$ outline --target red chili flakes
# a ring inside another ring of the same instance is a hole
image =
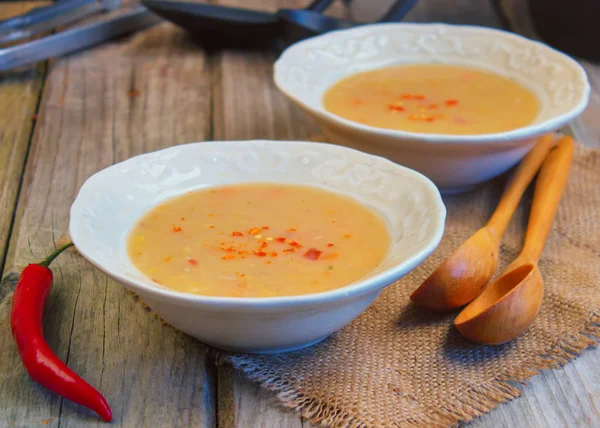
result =
[[[279,254],[276,252],[271,252],[270,255],[271,257],[275,257]]]
[[[447,99],[449,100],[445,100],[444,102],[447,107],[453,107],[459,104],[458,100],[454,99]]]
[[[267,226],[262,226],[262,230],[268,230],[271,229]]]
[[[322,253],[322,251],[320,251],[314,248],[310,248],[304,255],[304,257],[310,260],[316,260],[319,258]]]
[[[416,94],[411,94],[405,93],[400,96],[400,98],[408,100],[425,100],[426,97],[424,95]]]
[[[175,232],[181,232],[182,230],[183,229],[179,226],[173,226],[172,231]]]
[[[259,250],[253,250],[253,253],[257,256],[262,257],[267,256],[267,253],[263,251]]]
[[[221,248],[223,251],[228,252],[234,252],[236,251],[235,247],[231,246],[225,248]]]
[[[231,236],[236,236],[241,237],[239,236],[244,236],[243,233],[242,233],[238,231],[235,231],[231,233]]]
[[[194,259],[189,259],[188,262],[190,264],[193,266],[197,266],[198,264],[198,262]]]
[[[301,247],[303,246],[296,241],[294,240],[292,241],[288,244],[292,247],[299,248],[303,248]]]
[[[208,226],[210,229],[214,229],[215,225],[212,225],[212,224]]]
[[[269,260],[265,261],[265,264],[271,264],[271,262],[272,261]]]
[[[260,246],[261,250],[262,249],[268,246],[268,243],[266,242],[262,242]]]
[[[134,89],[135,90],[132,90],[128,92],[128,96],[134,98],[132,97],[136,97],[139,96],[140,92],[139,91]]]
[[[184,221],[185,219],[185,217],[181,217],[181,221]]]
[[[227,254],[221,257],[221,259],[225,260],[229,260],[237,258],[236,257],[236,256],[232,254]]]
[[[260,228],[255,227],[250,229],[249,229],[247,233],[252,236],[259,234],[261,230]]]
[[[35,121],[37,120],[38,116],[37,114],[33,114],[32,116],[32,120]]]
[[[427,122],[432,122],[434,121],[434,117],[430,116],[427,117],[423,119]]]
[[[158,284],[161,284],[162,286],[162,282],[156,279],[152,278],[152,281]]]
[[[294,228],[289,228],[288,231],[290,232],[294,232],[298,229]]]
[[[432,110],[434,110],[439,108],[439,105],[437,104],[431,104],[427,106],[427,109]]]
[[[406,110],[405,107],[395,105],[391,104],[387,106],[388,110],[395,112],[403,112]]]
[[[288,249],[284,249],[283,252],[295,252],[295,249],[293,248],[286,248]]]
[[[344,236],[346,238],[350,238],[351,235],[349,233],[345,233]]]
[[[282,243],[285,243],[286,239],[287,238],[281,237],[278,237],[274,239],[276,242]]]
[[[335,245],[333,243],[329,243],[328,242],[327,247],[332,247]]]

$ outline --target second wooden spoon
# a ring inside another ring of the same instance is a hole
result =
[[[498,262],[498,256],[500,241],[509,222],[525,190],[539,169],[554,143],[554,138],[550,133],[540,139],[518,167],[507,187],[494,213],[486,225],[474,234],[449,256],[423,283],[420,287],[413,292],[410,298],[416,305],[435,310],[448,310],[462,306],[472,301],[489,281],[495,272]]]
[[[547,157],[537,179],[523,251],[508,267],[503,274],[488,287],[456,317],[454,324],[461,334],[473,341],[484,344],[501,344],[518,337],[533,323],[541,307],[543,294],[543,281],[537,264],[552,226],[553,220],[566,184],[574,150],[574,143],[572,137],[564,137]]]

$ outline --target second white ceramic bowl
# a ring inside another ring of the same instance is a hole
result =
[[[467,189],[505,172],[523,158],[540,135],[556,130],[581,113],[587,105],[590,89],[585,72],[579,64],[569,57],[545,45],[511,33],[487,28],[438,24],[415,24],[396,23],[369,25],[352,29],[332,32],[293,45],[283,52],[274,67],[274,79],[277,86],[287,97],[316,119],[326,137],[332,142],[382,156],[425,174],[444,192],[455,192]],[[465,136],[422,134],[377,128],[344,119],[325,110],[322,104],[323,93],[332,85],[343,77],[363,71],[398,64],[412,64],[417,63],[440,63],[462,65],[485,69],[518,81],[535,93],[541,104],[541,110],[536,120],[529,126],[502,133]]]
[[[160,151],[135,157],[96,173],[85,182],[71,208],[70,235],[78,251],[95,266],[140,296],[147,305],[168,323],[208,344],[233,351],[264,353],[287,351],[304,347],[323,339],[344,326],[366,309],[385,287],[405,275],[424,260],[437,246],[443,234],[445,209],[437,188],[424,176],[387,160],[335,145],[302,142],[243,141],[199,143],[177,146]],[[134,267],[126,252],[126,239],[130,230],[143,213],[165,199],[196,189],[221,185],[253,182],[268,182],[317,186],[352,197],[377,211],[388,225],[392,238],[391,246],[383,262],[368,275],[345,287],[323,293],[277,298],[244,298],[210,297],[174,291],[153,282]]]

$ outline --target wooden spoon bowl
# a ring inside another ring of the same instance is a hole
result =
[[[496,269],[498,263],[499,241],[489,228],[482,228],[473,235],[458,248],[411,294],[410,299],[420,306],[439,311],[447,310],[465,305],[479,295],[481,291],[491,278]]]
[[[536,318],[540,310],[543,296],[543,281],[537,264],[531,263],[522,265],[510,270],[500,277],[457,316],[454,323],[461,334],[474,342],[493,345],[505,343],[522,334]]]

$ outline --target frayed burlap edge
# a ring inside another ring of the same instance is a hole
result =
[[[513,384],[526,384],[529,379],[544,370],[561,367],[578,356],[586,349],[597,346],[600,341],[600,311],[591,315],[590,319],[578,333],[565,337],[554,344],[544,353],[533,357],[527,361],[524,366],[504,373],[484,384],[476,385],[463,393],[461,397],[454,397],[457,403],[444,406],[431,413],[396,422],[398,426],[415,426],[444,427],[470,421],[477,417],[489,412],[501,404],[520,396],[523,391]],[[299,413],[314,425],[356,428],[366,428],[370,426],[353,415],[341,409],[304,394],[287,381],[278,377],[270,377],[268,368],[262,368],[255,364],[244,360],[244,356],[229,355],[224,357],[223,361],[232,364],[234,368],[241,371],[246,377],[277,394],[277,399],[286,407]]]

